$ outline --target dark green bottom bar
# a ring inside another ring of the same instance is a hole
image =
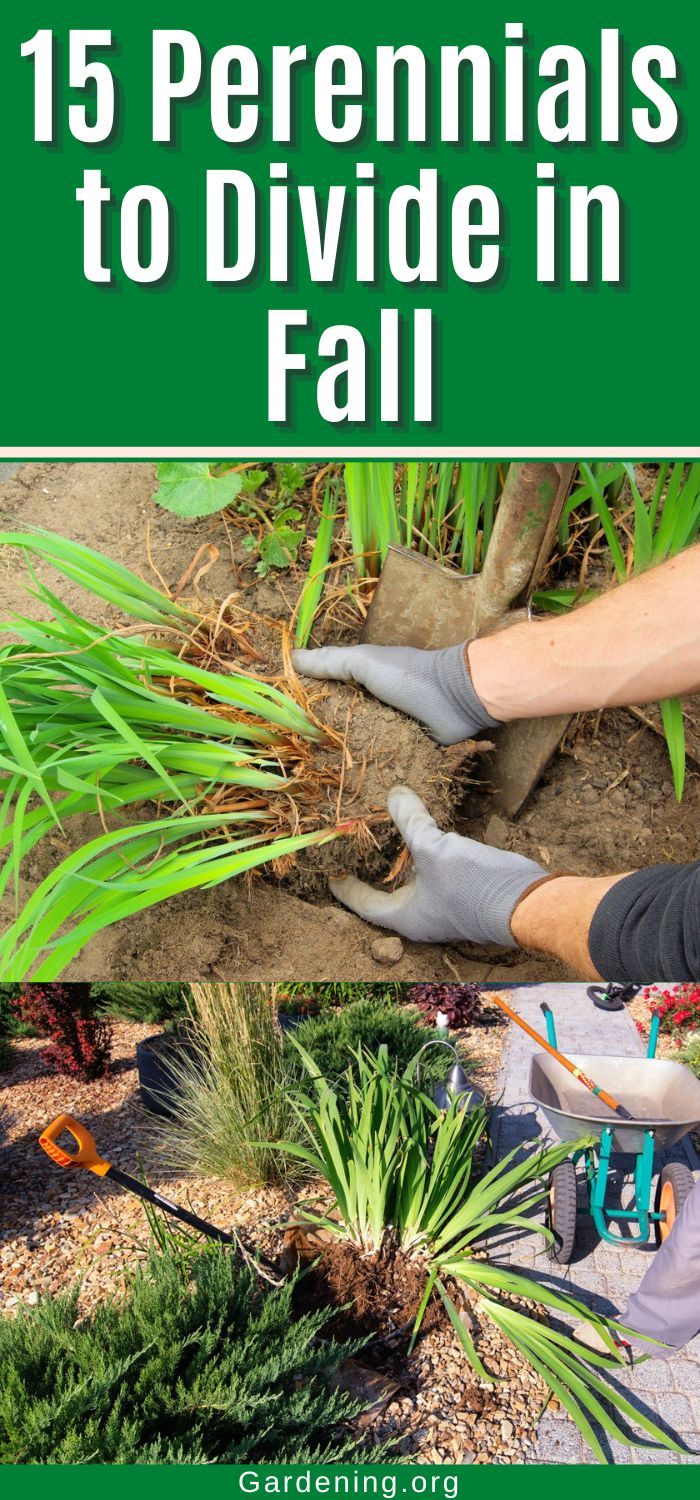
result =
[[[476,1488],[488,1488],[488,1500],[521,1500],[522,1492],[541,1495],[543,1485],[566,1481],[567,1500],[590,1500],[591,1484],[610,1486],[610,1494],[619,1500],[621,1474],[634,1475],[635,1500],[658,1499],[661,1471],[668,1465],[649,1462],[599,1468],[589,1465],[539,1465],[515,1466],[489,1465],[487,1481],[480,1466],[418,1465],[229,1465],[195,1466],[127,1466],[75,1466],[19,1466],[16,1491],[22,1498],[70,1493],[74,1500],[94,1500],[96,1483],[100,1490],[100,1499],[128,1496],[128,1500],[154,1500],[159,1497],[202,1495],[201,1485],[218,1496],[296,1496],[356,1500],[396,1500],[400,1496],[434,1497],[438,1500],[471,1500]],[[674,1495],[697,1495],[697,1471],[692,1463],[675,1468]],[[12,1490],[5,1480],[2,1488],[6,1497]]]

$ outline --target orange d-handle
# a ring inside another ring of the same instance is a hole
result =
[[[94,1139],[88,1129],[69,1114],[65,1113],[58,1116],[42,1133],[39,1138],[39,1143],[55,1163],[63,1167],[83,1166],[99,1176],[105,1176],[110,1170],[110,1163],[102,1159],[97,1150]],[[68,1131],[77,1143],[78,1151],[68,1151],[57,1144],[57,1139],[63,1131]]]

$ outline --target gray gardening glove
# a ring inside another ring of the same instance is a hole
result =
[[[314,650],[298,649],[293,652],[292,661],[297,673],[313,678],[349,681],[361,684],[378,699],[425,724],[437,741],[445,745],[471,738],[484,729],[497,727],[498,722],[489,715],[474,690],[465,660],[465,645],[461,644],[439,650],[369,645],[326,647]]]
[[[413,941],[492,943],[516,947],[509,924],[513,912],[524,892],[547,877],[547,872],[536,862],[522,855],[489,847],[455,833],[442,833],[419,797],[406,786],[396,786],[389,794],[387,807],[411,854],[414,868],[406,883],[395,892],[380,891],[352,876],[330,880],[331,890],[338,900],[367,921],[388,928]]]

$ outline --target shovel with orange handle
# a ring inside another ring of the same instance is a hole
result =
[[[489,992],[487,997],[489,1002],[494,1003],[516,1024],[523,1030],[540,1046],[551,1055],[586,1088],[621,1119],[630,1121],[633,1117],[629,1111],[612,1096],[587,1076],[582,1070],[518,1015],[501,997]]]
[[[123,1172],[99,1155],[93,1136],[85,1126],[69,1114],[65,1113],[57,1117],[40,1135],[39,1143],[54,1162],[64,1168],[80,1167],[90,1171],[99,1177],[108,1177],[123,1188],[188,1225],[211,1239],[224,1243],[235,1243],[234,1236],[220,1229],[187,1210],[173,1203],[135,1178]],[[67,1131],[76,1142],[77,1150],[69,1150],[58,1144],[58,1138]]]

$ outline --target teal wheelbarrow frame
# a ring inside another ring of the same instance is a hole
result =
[[[700,1081],[682,1064],[655,1058],[660,1020],[655,1014],[651,1022],[646,1058],[575,1058],[585,1071],[607,1083],[632,1113],[629,1121],[621,1122],[545,1053],[532,1058],[530,1081],[531,1096],[562,1140],[580,1140],[583,1135],[595,1135],[593,1143],[572,1151],[572,1155],[550,1174],[548,1221],[555,1238],[549,1254],[560,1263],[568,1263],[573,1253],[579,1212],[577,1188],[577,1166],[583,1163],[587,1187],[588,1209],[600,1239],[622,1248],[647,1244],[654,1230],[657,1244],[665,1238],[695,1182],[691,1170],[682,1163],[670,1163],[661,1172],[653,1208],[652,1193],[655,1151],[676,1144],[700,1118]],[[632,1207],[614,1208],[607,1202],[613,1158],[622,1153],[634,1156],[632,1179],[635,1191]],[[558,1047],[554,1016],[549,1005],[542,1004],[549,1044]],[[629,1226],[626,1234],[619,1233],[621,1224]]]

